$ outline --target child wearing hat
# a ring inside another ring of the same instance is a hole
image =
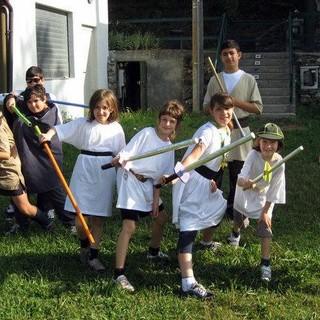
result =
[[[228,240],[230,245],[238,247],[240,240],[240,228],[245,225],[246,218],[258,219],[257,231],[257,235],[261,240],[261,279],[267,281],[271,281],[270,254],[272,235],[271,227],[272,223],[272,214],[275,203],[284,204],[286,200],[285,181],[285,166],[284,164],[272,172],[268,178],[261,180],[254,184],[252,180],[265,171],[267,167],[276,165],[282,158],[278,151],[283,148],[283,144],[284,136],[279,126],[273,123],[266,123],[257,133],[257,138],[253,147],[246,159],[243,167],[238,177],[235,195],[234,208],[234,216],[232,232]]]

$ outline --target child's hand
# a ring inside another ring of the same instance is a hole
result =
[[[159,207],[158,203],[153,202],[155,203],[153,203],[153,208],[151,214],[151,216],[156,217],[158,217],[159,213]]]
[[[211,180],[210,183],[210,188],[212,193],[214,193],[218,188],[215,181],[213,180]]]
[[[271,226],[272,222],[271,218],[268,214],[267,212],[262,212],[260,217],[259,220],[260,221],[264,222],[269,230],[271,230]]]
[[[120,165],[119,161],[120,157],[119,155],[118,155],[114,157],[111,162],[112,166],[117,167],[121,166]]]
[[[40,143],[42,143],[46,141],[50,141],[51,140],[51,136],[50,138],[46,133],[41,133],[38,137]]]
[[[6,106],[7,110],[11,113],[14,113],[14,111],[11,107],[11,106],[16,104],[16,102],[15,98],[11,97],[9,98],[8,98],[6,102]]]
[[[251,181],[253,180],[248,179],[246,180],[245,181],[243,185],[243,189],[244,191],[255,188],[256,184]]]

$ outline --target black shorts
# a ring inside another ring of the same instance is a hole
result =
[[[122,216],[122,220],[126,220],[124,219],[137,221],[140,219],[138,218],[143,218],[150,215],[153,212],[151,211],[147,212],[143,211],[128,209],[126,209],[120,208],[121,216]],[[159,212],[160,212],[165,209],[162,203],[160,206],[159,204]]]
[[[4,196],[13,197],[22,195],[25,191],[25,190],[21,184],[20,184],[19,188],[14,190],[10,190],[2,189],[0,187],[0,194]]]

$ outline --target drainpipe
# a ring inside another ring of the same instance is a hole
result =
[[[13,11],[12,7],[8,1],[7,0],[3,0],[3,5],[2,5],[6,10],[6,20],[8,21],[7,25],[7,29],[6,36],[8,40],[7,43],[6,53],[7,55],[7,72],[6,76],[7,80],[7,91],[10,92],[13,90]]]
[[[193,74],[193,111],[198,112],[202,109],[203,93],[204,82],[203,75],[203,4],[203,0],[193,0],[192,7],[192,52]]]

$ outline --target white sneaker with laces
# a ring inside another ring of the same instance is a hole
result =
[[[270,282],[271,280],[271,270],[270,266],[266,266],[262,265],[261,268],[261,278],[263,281]]]
[[[240,235],[237,237],[234,236],[233,233],[229,236],[228,241],[228,243],[230,246],[239,247],[240,239]]]
[[[214,292],[211,291],[207,289],[203,286],[202,285],[195,282],[190,288],[189,290],[185,291],[181,288],[180,293],[181,296],[192,296],[196,298],[201,299],[214,298],[215,296]]]
[[[169,256],[161,251],[159,251],[157,255],[153,255],[149,252],[148,251],[147,258],[147,259],[151,260],[156,259],[165,260],[169,260]]]
[[[121,275],[117,277],[119,278],[113,279],[114,284],[115,283],[121,288],[129,292],[134,292],[135,290],[135,289],[130,283],[126,277],[125,275]]]
[[[202,249],[211,249],[212,251],[216,251],[220,248],[222,244],[219,242],[211,242],[207,243],[203,241],[200,241],[201,250]]]

